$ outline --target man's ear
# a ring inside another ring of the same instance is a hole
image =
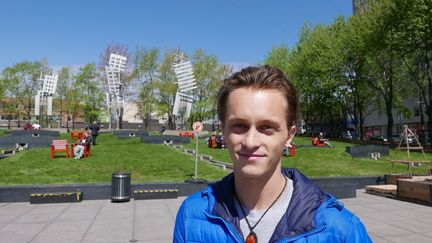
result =
[[[293,126],[289,129],[288,134],[288,138],[285,144],[285,147],[288,147],[291,143],[291,142],[295,135],[297,130],[296,127],[297,126]]]

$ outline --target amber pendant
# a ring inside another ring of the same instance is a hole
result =
[[[255,233],[252,230],[249,235],[246,238],[245,243],[258,243],[257,237]]]

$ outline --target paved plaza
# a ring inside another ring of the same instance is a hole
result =
[[[172,242],[172,234],[176,212],[184,197],[176,199],[146,200],[134,200],[124,203],[112,203],[108,200],[90,200],[79,203],[44,204],[14,203],[0,203],[0,242],[10,243],[29,242],[86,242],[90,243],[97,242],[114,242],[118,243],[139,242]],[[357,190],[357,198],[341,200],[345,206],[357,214],[364,223],[374,242],[409,242],[413,243],[432,242],[432,207],[425,206],[366,194],[363,190]]]

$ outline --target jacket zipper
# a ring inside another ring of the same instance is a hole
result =
[[[231,235],[236,241],[237,242],[241,243],[243,242],[243,238],[238,235],[232,228],[231,224],[230,224],[224,220],[224,219],[220,217],[214,216],[205,211],[204,214],[208,217],[213,219],[220,220],[228,230],[228,231]]]

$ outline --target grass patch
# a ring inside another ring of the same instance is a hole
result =
[[[0,129],[0,136],[4,136],[9,135],[11,134],[11,130],[7,129]]]
[[[352,158],[351,155],[345,152],[346,146],[356,146],[353,144],[349,143],[330,141],[335,148],[321,148],[301,147],[297,149],[297,153],[295,157],[284,157],[282,163],[282,167],[288,167],[297,168],[308,176],[312,177],[335,176],[365,176],[382,175],[392,173],[407,173],[407,165],[396,164],[394,166],[388,161],[396,159],[402,160],[407,159],[407,155],[406,151],[401,151],[390,149],[390,156],[382,156],[380,160],[373,160],[365,158]],[[215,160],[231,163],[228,150],[214,149],[209,149],[203,138],[199,140],[199,154],[205,154],[212,155]],[[311,145],[311,139],[307,137],[295,137],[293,142],[297,145]],[[418,174],[427,174],[427,168],[424,164],[420,167],[413,167],[413,173]],[[411,152],[411,156],[412,160],[425,160],[421,152]],[[185,144],[185,148],[195,149],[195,139],[189,144]],[[432,154],[426,154],[427,160],[432,161]]]
[[[100,134],[97,140],[99,145],[92,147],[92,156],[82,160],[67,159],[59,155],[53,160],[49,160],[49,148],[35,149],[20,152],[7,158],[0,160],[0,185],[62,184],[85,183],[110,183],[112,172],[119,171],[132,172],[132,182],[179,182],[189,178],[194,172],[194,156],[188,155],[164,145],[142,144],[138,138],[129,138],[119,139],[110,134]],[[381,160],[353,158],[345,151],[345,146],[353,146],[353,144],[340,142],[331,142],[336,148],[298,148],[296,157],[284,157],[282,163],[284,167],[294,167],[311,177],[338,176],[353,176],[382,175],[390,173],[402,173],[407,172],[407,167],[399,164],[392,167],[389,159],[407,159],[406,151],[390,150],[390,156],[381,157]],[[204,138],[199,138],[199,153],[212,155],[215,160],[231,163],[228,150],[210,149],[205,142]],[[204,162],[199,162],[199,176],[210,181],[219,179],[228,173]],[[311,145],[310,138],[296,137],[294,141],[296,145]],[[420,167],[414,167],[414,174],[426,174],[426,165]],[[411,153],[413,160],[425,160],[420,152]],[[183,146],[186,148],[195,149],[195,140]],[[62,133],[61,138],[69,140],[69,134]],[[427,153],[427,159],[431,160],[432,156]]]
[[[0,160],[0,185],[58,184],[85,183],[107,183],[111,181],[111,174],[115,171],[127,171],[132,173],[132,182],[159,182],[164,181],[168,182],[183,181],[189,178],[194,172],[194,158],[164,145],[160,145],[144,144],[140,143],[139,138],[134,138],[118,139],[111,134],[102,134],[97,137],[98,145],[92,147],[92,156],[86,159],[77,160],[64,158],[60,153],[54,160],[49,160],[49,148],[35,149],[20,152],[7,158]],[[199,176],[208,180],[217,180],[228,173],[215,167],[203,162],[199,162]],[[68,139],[68,134],[61,134],[61,138]]]

